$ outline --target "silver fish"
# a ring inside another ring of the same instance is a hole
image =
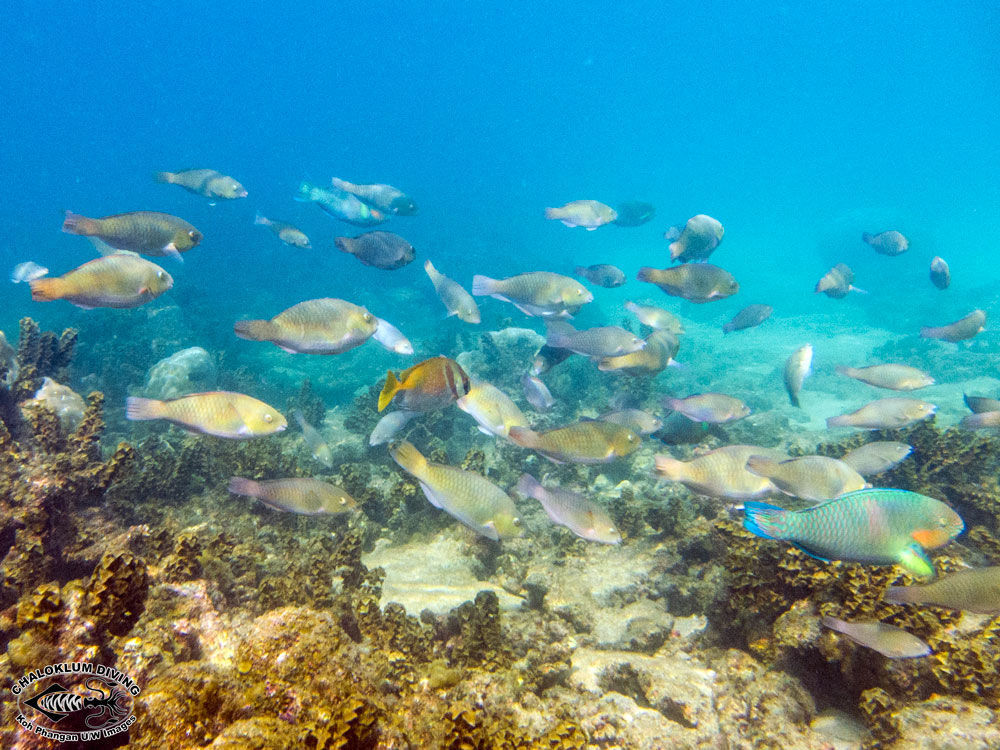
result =
[[[376,318],[377,325],[376,330],[372,337],[376,341],[387,350],[393,352],[400,354],[409,355],[414,353],[414,349],[412,344],[402,333],[399,329],[381,318]]]
[[[931,653],[931,648],[924,641],[900,628],[879,622],[849,622],[833,617],[827,616],[822,618],[822,625],[841,633],[857,643],[892,659],[924,657]]]
[[[521,378],[521,382],[525,397],[531,406],[537,410],[544,412],[551,409],[555,401],[549,390],[540,379],[526,372]]]
[[[293,416],[299,425],[302,431],[304,440],[309,448],[314,459],[329,469],[333,465],[332,452],[329,446],[323,439],[319,432],[311,425],[306,420],[301,410],[294,410]]]
[[[531,475],[526,473],[521,476],[515,490],[525,496],[533,498],[538,501],[554,523],[564,526],[583,539],[608,544],[618,544],[622,541],[620,533],[605,510],[582,495],[559,487],[545,488]]]

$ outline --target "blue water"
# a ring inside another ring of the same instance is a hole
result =
[[[167,210],[193,222],[206,236],[182,266],[164,261],[178,283],[157,305],[176,302],[185,312],[185,346],[216,336],[230,349],[231,363],[251,362],[261,347],[227,338],[233,318],[269,315],[310,296],[341,296],[365,302],[417,339],[440,325],[440,308],[420,267],[424,257],[467,286],[474,272],[497,276],[538,269],[568,272],[576,263],[614,262],[632,279],[639,265],[667,265],[663,229],[701,211],[720,218],[728,233],[714,260],[737,275],[743,291],[723,304],[683,308],[694,319],[723,321],[748,302],[772,302],[781,314],[826,314],[838,303],[812,293],[814,281],[834,262],[847,261],[871,296],[847,299],[837,312],[862,307],[857,319],[912,332],[915,325],[951,321],[976,306],[989,308],[1000,289],[994,251],[1000,244],[1000,186],[998,11],[994,4],[970,2],[950,5],[855,2],[829,4],[683,3],[287,3],[144,3],[141,11],[104,1],[47,8],[16,0],[3,9],[0,87],[4,103],[0,140],[0,268],[31,258],[60,274],[93,256],[88,242],[59,232],[62,210],[97,216],[137,209]],[[358,232],[291,198],[302,178],[323,184],[333,175],[360,182],[392,182],[416,198],[421,212],[382,227],[402,234],[417,247],[418,262],[393,273],[367,268],[332,249],[333,236]],[[571,230],[542,218],[543,207],[580,198],[651,201],[658,208],[655,221],[636,229]],[[132,313],[76,310],[65,303],[31,303],[26,286],[5,286],[0,325],[10,336],[19,316],[32,315],[47,329],[72,324],[99,334]],[[219,205],[150,179],[153,170],[214,167],[247,185],[249,198]],[[313,239],[313,251],[288,249],[251,221],[256,210],[301,226]],[[635,296],[667,304],[658,290],[633,282],[581,316],[583,325],[617,316],[620,300]],[[904,230],[913,249],[900,259],[877,256],[858,239],[861,231]],[[951,262],[954,286],[942,295],[926,282],[927,262],[937,253]],[[507,317],[526,322],[504,304],[483,304],[487,326]]]

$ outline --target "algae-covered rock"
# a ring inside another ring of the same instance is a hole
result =
[[[154,364],[149,370],[143,392],[146,397],[157,399],[173,399],[186,394],[208,390],[214,387],[217,375],[215,365],[211,356],[205,349],[195,346],[178,351]]]

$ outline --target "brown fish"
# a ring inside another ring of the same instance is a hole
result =
[[[491,296],[497,299],[510,302],[527,315],[542,317],[569,317],[576,313],[584,305],[594,300],[593,294],[577,281],[566,276],[550,272],[539,271],[525,273],[503,279],[494,279],[481,275],[474,275],[471,290],[472,296]]]
[[[972,430],[985,429],[995,429],[1000,428],[1000,411],[984,411],[965,416],[960,422],[960,426],[966,429]]]
[[[773,307],[765,304],[754,304],[746,307],[739,311],[730,321],[723,325],[723,332],[725,334],[758,326],[769,318],[773,311]]]
[[[729,272],[717,266],[707,263],[686,263],[672,268],[662,269],[644,267],[639,270],[638,280],[654,284],[667,294],[680,297],[699,304],[721,299],[734,295],[739,291],[739,284]]]
[[[362,344],[376,332],[377,319],[365,308],[340,299],[323,298],[301,302],[285,310],[269,320],[243,320],[235,323],[234,330],[237,336],[247,340],[272,342],[285,351],[293,353],[340,354]]]
[[[293,478],[256,481],[240,477],[231,477],[228,488],[233,494],[256,498],[266,506],[275,510],[305,515],[337,514],[350,512],[359,508],[353,497],[340,487],[310,478]]]
[[[665,232],[664,238],[672,242],[669,246],[671,259],[684,263],[694,261],[706,260],[722,241],[724,233],[723,225],[717,220],[707,215],[696,215],[688,220],[683,227],[678,226],[672,227]]]
[[[983,614],[1000,614],[1000,565],[957,571],[929,583],[911,586],[890,586],[885,595],[885,602],[897,604],[915,604],[928,605]]]
[[[598,369],[602,371],[618,371],[631,376],[651,376],[663,371],[671,363],[679,348],[679,340],[676,334],[668,330],[656,330],[644,339],[644,347],[640,350],[626,354],[601,359],[598,364]]]
[[[190,192],[211,199],[239,199],[247,196],[248,192],[237,180],[212,169],[190,169],[177,172],[158,172],[154,174],[154,181],[161,183],[179,185]]]
[[[894,467],[907,457],[914,450],[910,445],[895,441],[874,441],[860,446],[846,453],[841,460],[850,466],[861,475],[866,477],[882,473]]]
[[[274,233],[281,241],[288,245],[304,249],[311,249],[310,240],[306,234],[292,224],[280,221],[272,220],[258,213],[255,217],[254,224],[264,226]]]
[[[971,396],[964,393],[964,402],[969,409],[974,413],[979,413],[991,411],[1000,411],[1000,399],[977,396]]]
[[[947,262],[939,256],[935,256],[931,261],[929,274],[932,284],[940,290],[947,289],[950,284],[950,270]]]
[[[437,271],[429,259],[425,261],[424,268],[434,287],[436,292],[448,311],[448,316],[456,315],[462,321],[473,324],[477,324],[481,322],[480,312],[477,304],[471,294],[455,281]]]
[[[621,425],[598,421],[585,421],[540,433],[523,427],[512,427],[509,432],[509,438],[518,445],[535,451],[556,463],[565,462],[587,464],[606,463],[629,454],[639,447],[641,440],[635,433]]]
[[[876,387],[899,391],[910,391],[932,385],[936,382],[928,373],[913,367],[901,364],[882,364],[859,368],[840,366],[835,367],[837,373]]]
[[[986,320],[985,312],[977,309],[959,320],[940,327],[922,327],[919,334],[923,338],[930,338],[953,342],[957,342],[972,338],[984,329]]]
[[[95,259],[76,268],[59,277],[46,277],[34,279],[29,282],[32,298],[36,301],[48,301],[64,299],[83,309],[102,308],[134,308],[151,301],[172,287],[173,279],[164,269],[136,255],[129,253],[117,253]]]
[[[606,288],[615,288],[624,285],[626,278],[624,272],[615,266],[608,264],[597,264],[586,267],[580,266],[576,266],[574,271],[575,275],[586,279],[596,285]]]
[[[449,357],[437,356],[423,361],[403,371],[398,377],[391,371],[387,372],[386,380],[378,401],[378,411],[383,411],[396,396],[400,394],[399,407],[412,411],[428,411],[446,406],[469,393],[471,389],[471,380],[460,365]]]
[[[189,223],[175,216],[159,212],[139,211],[113,215],[101,218],[90,218],[67,211],[62,228],[63,232],[89,237],[105,253],[107,248],[157,257],[169,256],[180,259],[180,254],[196,246],[203,238],[202,233]]]
[[[933,404],[915,399],[891,397],[877,400],[869,403],[855,411],[847,414],[831,417],[826,420],[828,428],[837,427],[853,427],[861,429],[900,429],[932,416],[937,409]]]
[[[907,251],[909,247],[909,241],[901,232],[894,230],[889,230],[873,235],[866,232],[862,234],[862,240],[873,248],[877,253],[889,256],[897,256]]]
[[[417,214],[417,206],[413,200],[399,189],[387,184],[355,184],[335,177],[330,181],[334,187],[354,196],[367,205],[384,213],[405,216]]]

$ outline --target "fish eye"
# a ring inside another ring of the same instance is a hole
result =
[[[165,272],[161,270],[156,273],[157,278],[162,280],[165,276]]]
[[[263,416],[264,421],[268,423],[272,422],[274,418],[272,414],[266,412]]]
[[[198,233],[194,230],[189,230],[188,235],[192,240],[196,237]]]

